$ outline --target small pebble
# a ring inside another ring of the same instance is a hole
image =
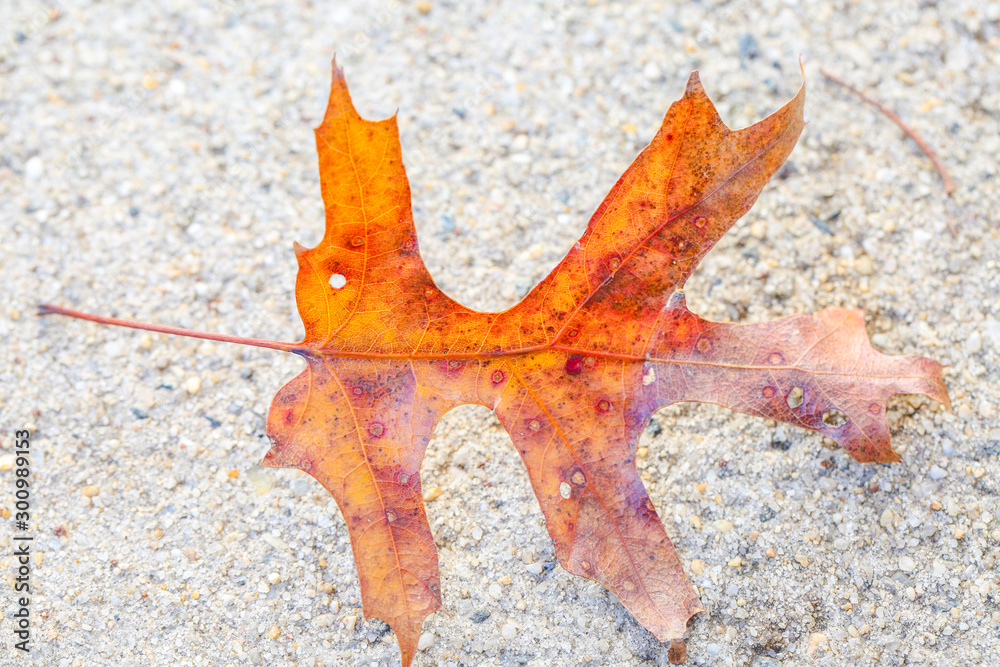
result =
[[[908,572],[914,571],[916,568],[916,564],[913,558],[906,556],[899,557],[898,566],[901,571]]]
[[[947,476],[947,471],[937,465],[933,465],[929,472],[929,477],[933,480],[937,481],[942,479]]]
[[[99,487],[95,485],[87,485],[82,488],[82,494],[86,497],[91,498],[99,494]]]
[[[721,533],[729,531],[733,528],[733,524],[729,521],[720,519],[712,522],[712,525],[715,531]]]
[[[345,627],[348,632],[352,632],[355,630],[357,622],[357,616],[353,615],[344,616],[343,623]]]
[[[742,558],[739,556],[737,556],[727,562],[730,567],[740,567],[742,564]]]
[[[252,489],[259,495],[263,495],[267,493],[272,489],[274,484],[272,476],[267,472],[259,467],[253,467],[246,472],[245,479]]]
[[[268,631],[267,636],[272,639],[277,639],[281,633],[280,628],[276,625],[272,625]]]
[[[995,406],[987,400],[982,400],[979,404],[978,408],[979,414],[982,418],[989,419],[995,418],[997,415],[997,411]]]
[[[289,550],[288,544],[278,537],[270,533],[263,533],[261,537],[263,540],[275,548],[281,550]]]
[[[192,395],[196,394],[200,391],[201,387],[201,379],[196,376],[191,376],[185,380],[184,384],[184,388],[187,392],[187,393]]]
[[[437,499],[443,494],[443,490],[437,486],[433,486],[424,491],[423,496],[423,500],[426,502],[431,502]]]
[[[38,180],[44,173],[44,164],[41,158],[37,156],[34,156],[25,163],[24,172],[26,180]]]
[[[822,646],[828,643],[827,637],[822,633],[812,633],[809,637],[806,651],[807,655],[811,656]]]
[[[809,558],[804,555],[795,555],[794,558],[799,565],[803,567],[808,567],[810,563]]]
[[[758,57],[759,53],[758,43],[752,34],[746,33],[740,36],[738,44],[740,56],[745,59],[754,59]]]
[[[435,645],[436,636],[433,633],[425,632],[420,635],[417,646],[417,650],[421,651],[425,651]]]
[[[886,508],[882,513],[879,520],[879,524],[884,528],[889,529],[893,528],[895,516],[891,508]]]
[[[507,622],[503,625],[501,629],[501,636],[506,640],[512,640],[516,636],[517,632],[516,626],[512,623]]]
[[[966,340],[965,345],[965,351],[969,354],[975,354],[981,351],[983,342],[981,333],[978,330],[971,333]]]
[[[471,534],[474,540],[478,541],[481,540],[484,534],[482,529],[479,525],[474,525],[471,529]]]

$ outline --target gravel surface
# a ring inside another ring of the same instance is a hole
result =
[[[713,319],[759,321],[834,305],[864,308],[876,346],[886,353],[922,353],[947,363],[954,415],[922,398],[899,397],[889,405],[900,464],[862,465],[816,435],[698,404],[658,412],[640,446],[643,477],[708,611],[690,625],[689,665],[974,665],[1000,662],[1000,579],[995,568],[1000,538],[1000,293],[997,164],[1000,146],[1000,3],[979,1],[879,3],[784,1],[651,3],[339,2],[46,3],[5,0],[0,35],[0,430],[0,500],[4,517],[14,511],[13,432],[28,428],[33,448],[32,647],[40,665],[395,665],[399,649],[383,622],[363,619],[347,533],[333,500],[304,473],[255,467],[267,448],[264,419],[272,394],[302,366],[294,356],[33,316],[40,301],[99,313],[256,337],[297,341],[292,240],[311,246],[321,237],[323,217],[312,132],[323,113],[335,51],[363,116],[381,118],[397,110],[422,252],[444,290],[471,307],[494,311],[512,305],[554,266],[582,231],[592,210],[649,138],[694,68],[731,127],[753,123],[788,99],[799,85],[798,56],[806,61],[810,122],[785,168],[687,284],[691,310]],[[465,407],[444,417],[422,467],[430,518],[440,552],[445,609],[427,621],[416,665],[666,665],[666,650],[602,588],[559,569],[524,471],[497,420],[485,408]],[[887,118],[817,75],[823,66],[885,102],[937,149],[958,187],[949,199],[926,157]],[[15,579],[13,519],[0,523],[0,574],[9,592]],[[10,630],[13,595],[5,595],[0,664],[20,664]]]

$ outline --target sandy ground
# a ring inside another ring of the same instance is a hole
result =
[[[33,316],[43,300],[99,313],[256,337],[297,340],[292,240],[312,245],[321,237],[322,215],[312,131],[323,112],[332,54],[344,65],[358,109],[370,119],[398,112],[421,246],[432,273],[446,291],[473,308],[495,310],[510,306],[552,268],[579,235],[594,207],[649,138],[694,68],[731,127],[753,123],[788,99],[799,85],[798,56],[806,60],[809,123],[787,166],[687,284],[689,306],[710,319],[757,321],[834,305],[864,308],[876,346],[886,353],[920,353],[945,361],[955,414],[922,399],[897,398],[889,412],[902,464],[862,466],[820,437],[707,406],[678,406],[657,414],[644,439],[643,477],[708,609],[690,627],[689,665],[974,665],[1000,661],[1000,583],[996,571],[1000,525],[1000,322],[997,159],[1000,149],[1000,3],[967,1],[862,3],[805,1],[645,3],[338,2],[45,3],[7,0],[0,32],[0,448],[2,515],[14,512],[13,432],[30,430],[33,456],[32,648],[40,665],[394,665],[399,651],[381,621],[363,621],[347,533],[331,498],[303,473],[255,467],[267,448],[263,424],[272,394],[301,368],[293,356]],[[463,408],[445,416],[423,465],[424,484],[443,492],[427,506],[441,555],[445,610],[429,618],[417,665],[665,665],[667,651],[598,585],[569,576],[555,564],[540,512],[506,434],[486,409]],[[940,154],[958,186],[949,199],[926,157],[884,116],[820,78],[821,66],[864,88],[902,115]],[[0,522],[0,573],[5,585],[0,664],[26,662],[13,648],[14,522]]]

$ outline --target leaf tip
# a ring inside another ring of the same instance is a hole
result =
[[[327,109],[322,123],[315,129],[318,133],[331,117],[344,116],[350,118],[361,119],[353,105],[344,74],[343,68],[338,66],[335,55],[332,62],[331,86]]]
[[[684,640],[680,638],[671,640],[671,641],[668,651],[668,659],[670,664],[674,665],[683,664],[686,660],[686,644]]]
[[[707,96],[700,80],[700,74],[698,69],[691,72],[691,73],[687,82],[685,90],[685,97],[694,96]]]

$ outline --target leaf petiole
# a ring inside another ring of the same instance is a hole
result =
[[[178,327],[158,325],[136,321],[96,315],[49,304],[39,304],[37,315],[41,316],[55,314],[81,319],[103,324],[119,326],[167,334],[266,348],[303,355],[308,354],[307,350],[299,344],[252,338],[223,334],[197,331]]]

